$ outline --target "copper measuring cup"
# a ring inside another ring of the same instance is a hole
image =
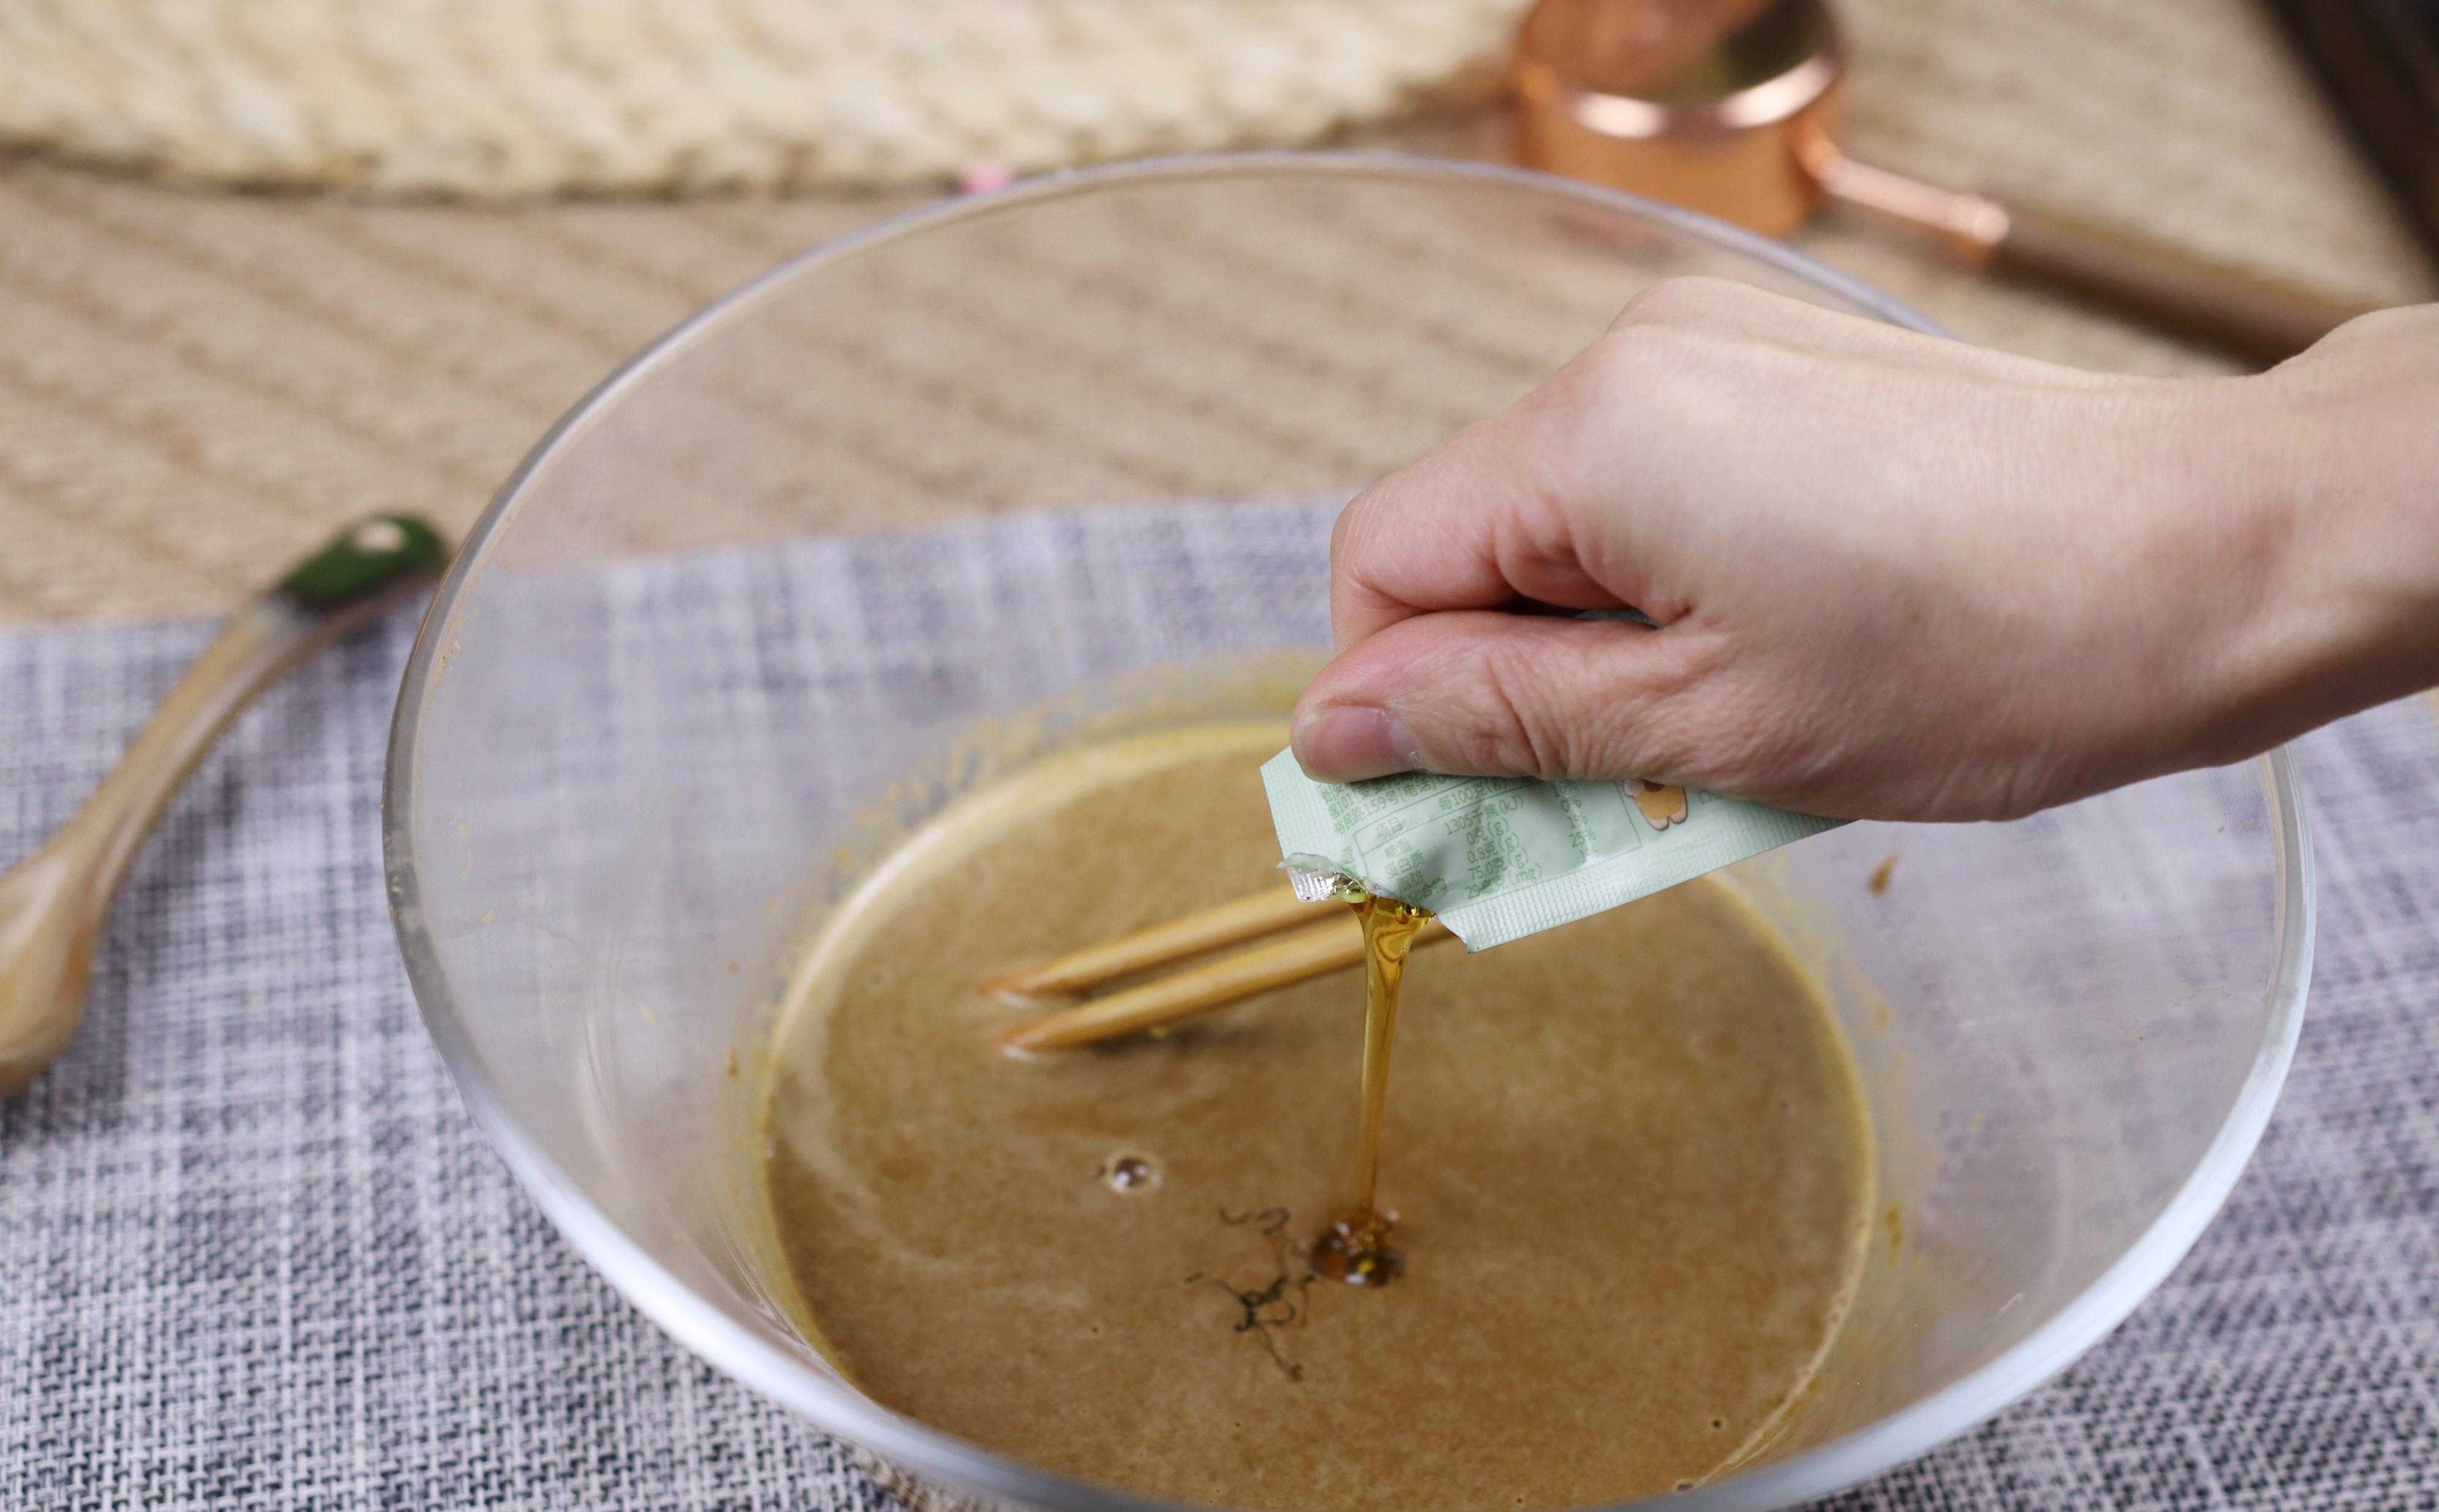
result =
[[[1794,230],[1829,199],[1929,234],[1959,260],[2045,283],[2163,329],[2266,365],[2291,356],[2365,309],[2202,258],[2128,232],[2011,200],[1939,187],[1847,157],[1834,137],[1844,57],[1828,0],[1539,0],[1522,24],[1513,73],[1519,154],[1526,165],[1643,193],[1779,237]]]

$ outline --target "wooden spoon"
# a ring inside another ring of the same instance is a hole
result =
[[[237,714],[266,687],[314,652],[367,623],[410,588],[434,577],[448,555],[442,540],[429,525],[410,515],[372,515],[357,522],[239,611],[169,694],[82,808],[34,856],[0,877],[0,1098],[21,1092],[66,1048],[81,1020],[96,945],[110,907],[141,844],[192,769]]]

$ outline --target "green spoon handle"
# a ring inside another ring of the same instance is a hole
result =
[[[218,636],[166,697],[112,771],[56,840],[86,849],[88,901],[97,921],[106,910],[136,851],[187,775],[235,717],[266,688],[311,655],[371,621],[404,594],[435,578],[449,555],[441,537],[428,523],[408,514],[374,514],[356,521],[234,614]]]

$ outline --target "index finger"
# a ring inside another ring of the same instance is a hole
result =
[[[1577,539],[1569,473],[1578,385],[1564,373],[1505,411],[1478,423],[1357,496],[1339,515],[1331,544],[1331,608],[1335,642],[1342,651],[1406,617],[1447,610],[1495,609],[1523,598],[1577,610],[1623,607],[1622,564],[1606,560],[1601,545]]]

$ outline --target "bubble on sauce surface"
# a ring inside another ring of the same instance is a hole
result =
[[[1113,1189],[1121,1193],[1146,1190],[1158,1183],[1159,1169],[1149,1158],[1134,1154],[1120,1154],[1113,1156],[1102,1164],[1099,1172],[1100,1178]]]

